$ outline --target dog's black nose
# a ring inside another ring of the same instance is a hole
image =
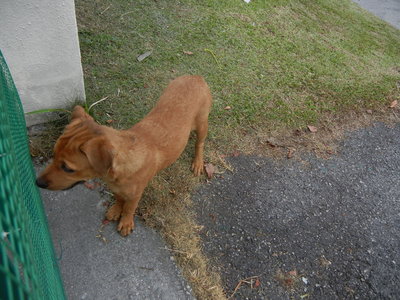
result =
[[[36,179],[36,185],[40,187],[40,188],[44,188],[44,189],[48,187],[48,182],[47,182],[41,178],[40,177]]]

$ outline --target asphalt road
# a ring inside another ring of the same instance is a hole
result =
[[[300,160],[293,159],[278,161],[260,157],[232,156],[229,160],[236,172],[212,180],[210,184],[202,186],[194,195],[199,223],[205,226],[202,235],[205,251],[221,273],[227,294],[231,296],[241,279],[257,276],[242,283],[234,295],[233,299],[400,299],[400,125],[390,128],[380,124],[350,133],[341,146],[339,154],[327,160],[317,158],[310,154],[304,154]]]
[[[400,29],[400,0],[352,0],[356,3],[365,9],[389,23],[396,28]]]

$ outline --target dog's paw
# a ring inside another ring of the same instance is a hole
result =
[[[203,172],[204,167],[204,163],[203,160],[195,160],[194,162],[193,160],[192,166],[191,168],[195,176],[200,176]]]
[[[126,236],[131,233],[132,229],[133,231],[134,225],[133,216],[131,215],[129,216],[123,216],[120,221],[117,230],[118,228],[118,230],[122,236]]]
[[[117,220],[120,218],[122,210],[122,208],[119,204],[115,203],[110,207],[108,209],[106,215],[107,220],[112,221]]]

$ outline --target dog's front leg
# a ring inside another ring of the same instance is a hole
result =
[[[145,187],[140,186],[136,186],[135,190],[132,196],[125,197],[124,202],[122,207],[121,218],[120,220],[117,228],[120,233],[122,236],[126,236],[131,233],[134,227],[134,215],[140,199],[142,195],[144,188]]]
[[[117,194],[114,194],[115,202],[112,206],[108,208],[106,215],[107,220],[112,221],[116,221],[120,219],[120,218],[124,203],[125,202],[122,197]]]

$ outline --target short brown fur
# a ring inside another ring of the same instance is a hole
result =
[[[102,178],[113,192],[116,200],[113,206],[108,209],[106,216],[108,220],[119,220],[118,231],[124,236],[128,235],[134,227],[133,217],[144,189],[155,174],[175,161],[183,151],[187,143],[191,131],[195,129],[197,136],[195,151],[195,155],[192,165],[193,172],[197,176],[203,172],[203,157],[204,143],[208,128],[208,115],[211,107],[212,99],[210,91],[204,79],[199,76],[181,76],[172,81],[161,96],[157,104],[149,114],[141,121],[127,130],[118,130],[97,124],[80,106],[76,106],[73,111],[70,123],[56,142],[53,161],[46,168],[37,179],[37,184],[41,187],[53,190],[67,189],[80,181],[95,178]]]

